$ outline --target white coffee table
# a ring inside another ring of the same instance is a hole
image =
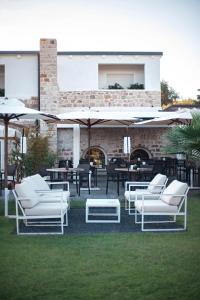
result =
[[[86,223],[120,223],[120,203],[118,199],[87,199],[86,204],[86,213],[85,217]],[[110,212],[114,207],[115,212]],[[106,217],[104,218],[98,218],[96,217]],[[95,219],[90,218],[93,216]],[[93,213],[92,210],[96,210]],[[111,217],[113,218],[108,218]]]

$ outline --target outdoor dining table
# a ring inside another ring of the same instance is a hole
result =
[[[127,178],[128,181],[137,181],[139,176],[146,174],[147,174],[151,175],[152,171],[152,167],[139,167],[135,169],[127,168],[128,167],[124,168],[115,168],[115,170],[117,173],[117,191],[119,195],[119,184],[121,180],[121,175],[128,175],[125,178]],[[124,180],[122,180],[123,185],[124,184]],[[122,177],[124,178],[124,176]]]
[[[73,179],[73,175],[77,175],[78,172],[84,171],[84,169],[80,168],[49,168],[45,170],[49,173],[50,177],[50,181],[54,181],[55,180],[60,181],[58,180],[62,181],[60,175],[63,174],[63,180],[66,181],[67,181],[67,177],[69,173],[72,177]]]
[[[50,176],[50,181],[59,181],[57,182],[69,181],[68,179],[68,175],[70,175],[70,179],[76,184],[76,189],[78,194],[78,178],[79,172],[83,172],[85,170],[82,168],[52,168],[50,169],[46,169]]]

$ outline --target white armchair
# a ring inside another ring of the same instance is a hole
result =
[[[134,181],[136,182],[130,181],[125,183],[125,191],[124,195],[125,199],[125,210],[128,210],[129,215],[133,215],[135,212],[134,204],[136,200],[138,200],[142,199],[142,195],[145,194],[149,198],[153,197],[154,200],[155,198],[155,194],[158,194],[157,198],[159,198],[159,194],[163,191],[166,185],[168,180],[166,175],[158,174],[151,180],[153,181],[149,182],[142,182]]]
[[[30,187],[30,189],[33,189],[40,197],[40,202],[57,202],[57,194],[59,200],[60,194],[61,191],[64,198],[64,201],[67,201],[68,205],[68,210],[70,207],[70,199],[69,182],[64,182],[67,187],[67,190],[59,189],[50,189],[49,183],[53,184],[57,184],[57,182],[46,182],[43,177],[42,178],[39,174],[35,174],[35,175],[30,176],[23,179],[23,182],[25,182],[29,183]],[[62,183],[61,181],[60,185]]]
[[[155,195],[156,197],[159,196],[159,199],[151,197],[147,194],[143,194],[141,200],[135,201],[135,223],[141,223],[141,231],[161,231],[186,230],[187,220],[187,195],[189,189],[187,183],[184,183],[177,180],[173,180],[169,186],[159,195]],[[160,223],[172,223],[176,224],[176,219],[177,215],[183,217],[183,226],[162,228],[157,225]],[[153,227],[147,228],[145,226],[146,223],[156,224],[156,227],[152,228]],[[157,220],[159,216],[163,216],[161,220]],[[138,215],[142,216],[140,220],[138,220]],[[146,220],[146,217],[153,219]]]
[[[60,193],[60,197],[58,193],[55,202],[51,201],[52,202],[40,202],[41,196],[36,193],[33,189],[30,189],[30,184],[26,181],[20,184],[16,184],[15,189],[13,192],[15,198],[16,204],[16,222],[17,234],[64,234],[64,226],[68,226],[68,205],[66,201],[65,202],[62,190]],[[59,226],[61,231],[55,231],[51,232],[47,231],[32,232],[26,231],[20,232],[20,223],[21,219],[23,221],[25,226]]]

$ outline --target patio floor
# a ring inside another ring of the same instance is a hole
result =
[[[74,183],[70,182],[70,189],[71,199],[74,200],[85,200],[88,198],[112,198],[124,199],[124,188],[120,183],[119,194],[118,196],[117,191],[117,182],[109,182],[108,189],[108,194],[106,194],[106,177],[105,173],[101,172],[98,176],[97,183],[97,187],[95,187],[91,188],[90,193],[89,195],[88,191],[89,190],[85,188],[81,189],[80,196],[78,195],[76,190],[76,186]]]
[[[109,182],[108,194],[106,194],[106,177],[101,175],[98,179],[97,189],[92,189],[89,194],[87,189],[81,190],[80,196],[77,195],[76,186],[74,183],[70,182],[70,190],[72,207],[69,212],[68,216],[69,220],[69,226],[64,229],[65,234],[89,234],[102,233],[137,232],[141,232],[141,228],[140,224],[135,224],[133,215],[131,216],[128,215],[128,211],[125,211],[124,206],[124,188],[120,183],[119,197],[117,191],[117,182]],[[121,204],[121,219],[120,223],[85,223],[85,203],[87,198],[98,198],[103,199],[107,198],[112,199],[116,198],[120,200]],[[21,223],[21,229],[30,231],[40,231],[40,228],[25,228]],[[172,224],[163,224],[164,228],[169,228],[173,226]],[[48,233],[49,228],[46,228],[46,229]],[[76,208],[76,202],[78,203]]]

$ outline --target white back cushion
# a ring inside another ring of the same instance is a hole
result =
[[[177,180],[173,180],[169,185],[164,191],[161,197],[161,200],[166,203],[170,205],[173,205],[178,206],[182,198],[183,197],[177,196],[177,197],[174,195],[185,195],[186,191],[187,191],[188,187],[187,183],[184,183]]]
[[[36,189],[39,190],[50,190],[49,186],[45,180],[40,176],[42,175],[36,174],[31,176],[30,177],[32,181],[34,181]]]
[[[166,183],[167,177],[166,175],[158,174],[151,180],[150,184],[147,189],[149,192],[158,194],[161,193],[163,186]]]
[[[15,189],[19,198],[22,197],[22,198],[26,198],[26,200],[20,200],[23,208],[31,208],[35,206],[39,201],[38,195],[35,192],[31,187],[30,189],[30,183],[25,181],[23,183],[15,185]]]

